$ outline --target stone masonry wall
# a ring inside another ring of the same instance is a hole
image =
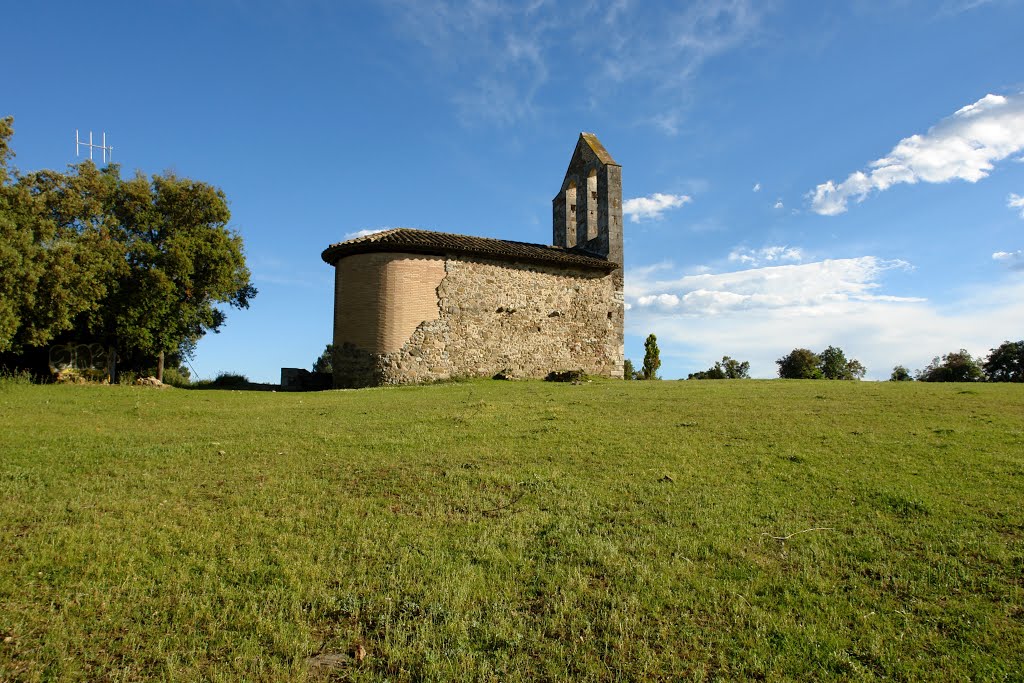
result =
[[[505,369],[517,377],[542,377],[554,370],[582,369],[589,374],[621,378],[623,367],[622,321],[621,274],[466,258],[444,259],[444,275],[434,291],[437,315],[425,316],[398,350],[370,348],[339,337],[338,319],[335,332],[335,382],[338,387],[413,383],[462,376],[491,376]],[[389,309],[383,308],[376,327],[388,326]],[[406,292],[420,300],[423,287],[414,286]],[[354,292],[344,290],[344,276],[337,297],[350,297]],[[347,257],[338,262],[339,272],[346,267]],[[394,258],[415,258],[399,254],[389,254]]]

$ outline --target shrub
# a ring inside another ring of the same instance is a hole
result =
[[[741,362],[724,355],[721,361],[716,361],[715,365],[707,370],[689,374],[687,379],[749,379],[749,370],[750,364],[746,361]]]
[[[327,344],[325,350],[321,355],[314,363],[311,370],[316,373],[332,373],[333,363],[334,348],[333,344]]]
[[[238,373],[220,372],[212,382],[212,386],[222,388],[228,388],[245,387],[250,383],[247,377]]]
[[[163,382],[176,387],[183,388],[190,386],[191,382],[189,374],[177,368],[165,368],[163,375]]]
[[[587,377],[583,369],[578,370],[556,371],[551,372],[545,377],[545,381],[556,382],[580,382],[586,380]]]
[[[4,368],[0,368],[0,387],[7,386],[16,386],[29,385],[33,384],[33,377],[29,371],[25,370],[15,371]]]
[[[624,359],[624,367],[623,378],[626,380],[633,380],[637,379],[637,374],[634,367],[633,362],[629,359]]]

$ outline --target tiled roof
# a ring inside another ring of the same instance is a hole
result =
[[[618,268],[616,264],[605,259],[577,249],[567,249],[559,247],[406,228],[396,228],[331,245],[321,253],[323,260],[333,265],[343,256],[362,253],[389,252],[441,255],[454,254],[478,256],[501,260],[572,266],[609,271]]]

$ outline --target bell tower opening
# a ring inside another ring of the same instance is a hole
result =
[[[587,180],[587,193],[586,204],[587,208],[586,219],[586,242],[598,237],[598,177],[596,168],[591,168],[588,173]]]
[[[566,218],[565,223],[566,247],[575,247],[577,242],[577,223],[578,219],[577,202],[577,189],[575,179],[570,179],[567,187],[565,191],[565,196]]]

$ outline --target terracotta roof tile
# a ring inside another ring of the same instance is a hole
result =
[[[322,252],[323,260],[333,265],[342,257],[353,254],[379,252],[393,252],[441,255],[456,254],[485,257],[499,260],[518,261],[557,265],[569,265],[588,269],[613,270],[618,267],[615,263],[581,250],[545,245],[406,228],[397,228],[333,244]]]

